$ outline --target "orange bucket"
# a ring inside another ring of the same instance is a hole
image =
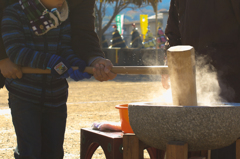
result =
[[[115,108],[119,109],[120,118],[121,122],[121,128],[124,133],[133,133],[133,131],[131,127],[129,122],[128,111],[128,104],[123,104],[119,105],[116,105]]]

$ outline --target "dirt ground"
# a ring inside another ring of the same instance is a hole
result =
[[[91,127],[93,122],[103,122],[105,121],[120,122],[119,112],[115,107],[115,105],[134,102],[140,102],[151,101],[159,97],[165,90],[162,89],[159,76],[154,76],[154,80],[148,76],[118,75],[117,78],[111,81],[103,82],[99,82],[93,79],[86,81],[86,80],[78,82],[70,81],[69,82],[68,115],[64,146],[65,155],[64,159],[80,159],[80,129],[82,128]],[[14,130],[11,119],[10,111],[8,107],[8,94],[6,89],[0,89],[0,94],[0,158],[5,159],[13,159],[13,151],[16,145],[16,139]],[[93,157],[93,159],[104,159],[105,156],[101,148],[98,148]]]

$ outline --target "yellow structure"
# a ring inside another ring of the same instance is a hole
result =
[[[145,40],[145,36],[148,30],[147,28],[148,26],[148,15],[140,15],[140,23],[141,29],[143,36],[143,42]]]

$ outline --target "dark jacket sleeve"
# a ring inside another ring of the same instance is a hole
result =
[[[0,39],[0,60],[7,58],[9,57],[7,55],[5,49],[3,42],[1,37]],[[0,34],[0,35],[1,36],[3,35]],[[0,25],[1,25],[1,24],[0,23]],[[0,31],[1,32],[1,29]]]
[[[70,14],[70,19],[72,31],[72,46],[75,53],[82,59],[88,62],[89,59],[93,57],[98,56],[104,57],[104,54],[101,49],[99,44],[99,40],[97,35],[94,30],[94,22],[95,18],[93,14],[94,14],[94,8],[95,0],[69,0]]]
[[[8,57],[5,51],[5,49],[2,38],[1,29],[1,23],[3,15],[3,11],[6,7],[10,5],[18,2],[18,0],[0,0],[0,60],[1,60]]]
[[[172,46],[180,45],[182,44],[181,39],[181,35],[179,30],[179,26],[178,13],[176,6],[176,2],[175,0],[171,0],[169,12],[169,17],[167,23],[166,29],[165,30],[165,34],[167,37],[167,41],[165,45],[166,49],[167,49]]]
[[[240,1],[238,0],[231,0],[232,6],[237,20],[240,26]]]
[[[0,6],[1,4],[0,9],[0,60],[1,60],[8,57],[6,53],[2,38],[1,30],[1,26],[2,24],[1,23],[3,15],[3,5],[0,1]]]

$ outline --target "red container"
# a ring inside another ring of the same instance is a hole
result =
[[[115,108],[119,109],[120,118],[121,122],[121,127],[123,132],[126,133],[134,133],[131,127],[129,122],[128,111],[128,104],[123,104],[119,105],[116,105]]]

